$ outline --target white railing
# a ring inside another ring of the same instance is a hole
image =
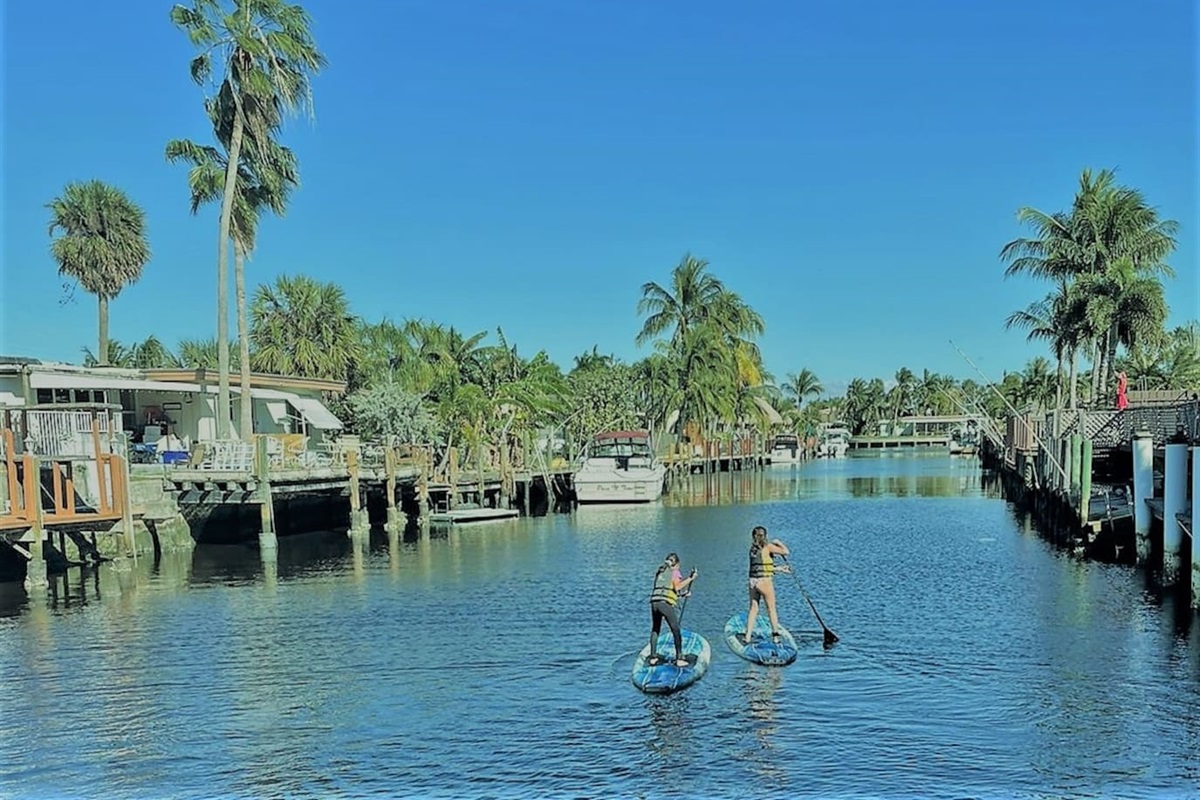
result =
[[[106,412],[79,410],[30,410],[25,412],[26,445],[39,455],[61,457],[92,457],[95,453],[95,443],[93,439],[93,421],[95,421],[100,438],[100,452],[110,452],[110,432],[118,430],[113,414]]]
[[[178,463],[177,466],[184,468],[226,472],[251,472],[254,466],[254,447],[252,443],[238,440],[212,440],[198,443],[195,447],[203,449],[203,457],[197,465],[184,462]]]

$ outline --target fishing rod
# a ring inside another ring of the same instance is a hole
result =
[[[992,382],[951,339],[950,344],[959,354],[976,372],[985,382],[988,386],[1004,403],[1014,416],[1019,417],[1023,416],[995,386]],[[1069,475],[1061,464],[1058,458],[1038,435],[1031,426],[1027,425],[1029,432],[1036,442],[1046,453],[1051,462],[1061,475],[1064,481],[1070,482]]]

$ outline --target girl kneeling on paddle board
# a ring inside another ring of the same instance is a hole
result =
[[[657,665],[661,660],[655,650],[661,627],[661,621],[665,619],[673,635],[676,654],[675,665],[681,667],[689,666],[683,653],[678,601],[682,591],[693,582],[697,573],[693,567],[688,578],[683,578],[679,569],[679,557],[673,552],[668,554],[656,571],[653,588],[650,598],[652,625],[650,644],[651,655],[647,662],[651,666]]]
[[[772,556],[777,554],[786,557],[790,554],[788,548],[778,539],[768,542],[766,527],[756,526],[752,531],[752,540],[749,556],[749,589],[750,607],[747,617],[744,644],[750,642],[756,621],[759,608],[759,598],[765,600],[774,642],[778,643],[780,638],[773,581],[774,572],[789,572],[790,566],[775,567]]]

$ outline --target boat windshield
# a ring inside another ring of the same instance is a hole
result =
[[[650,458],[652,454],[648,441],[644,438],[636,437],[606,437],[595,441],[591,446],[589,452],[590,457],[597,458],[638,457]]]

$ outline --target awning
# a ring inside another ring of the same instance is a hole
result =
[[[311,398],[295,397],[288,400],[312,426],[325,430],[341,430],[343,426],[342,422],[327,409],[320,401]]]
[[[117,376],[107,376],[91,374],[38,372],[34,371],[29,376],[31,389],[104,389],[152,391],[174,393],[201,392],[206,390],[210,393],[216,393],[217,389],[214,385],[203,388],[199,384],[157,381]]]

